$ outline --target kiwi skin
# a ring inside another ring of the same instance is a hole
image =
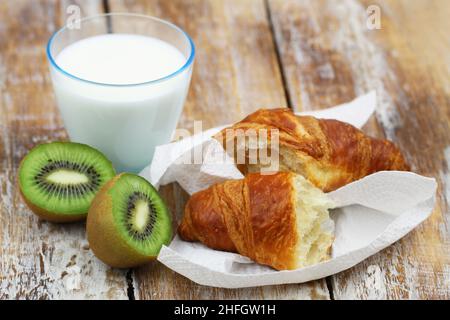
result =
[[[124,173],[118,175],[104,185],[93,200],[87,216],[87,236],[90,248],[99,259],[111,267],[120,268],[132,268],[155,260],[157,256],[149,256],[143,255],[137,251],[122,239],[115,226],[112,210],[113,199],[108,192],[121,177]]]

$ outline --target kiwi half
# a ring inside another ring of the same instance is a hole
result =
[[[87,221],[87,235],[90,247],[96,256],[105,263],[113,267],[126,268],[137,266],[148,262],[156,258],[163,244],[168,244],[172,236],[172,226],[170,214],[164,202],[155,189],[148,181],[141,177],[133,174],[124,173],[117,176],[106,184],[95,197],[89,210]]]
[[[46,220],[57,222],[69,222],[85,219],[92,200],[96,194],[104,184],[115,176],[115,172],[111,163],[101,152],[87,145],[69,142],[53,142],[36,146],[25,156],[20,165],[19,172],[19,187],[25,201],[34,213]]]

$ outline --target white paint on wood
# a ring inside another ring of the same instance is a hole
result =
[[[317,71],[319,75],[322,80],[330,80],[335,79],[335,75],[333,67],[329,62],[326,63],[322,65],[317,68]]]
[[[449,204],[450,196],[450,146],[447,146],[444,150],[443,156],[445,163],[443,170],[439,174],[441,182],[442,192],[442,200],[444,203],[442,207],[445,211],[443,215],[443,220],[439,224],[439,229],[441,239],[447,239],[448,242],[447,245],[450,246],[450,202]],[[445,280],[446,283],[450,283],[450,272],[443,273],[447,276]],[[447,271],[450,271],[450,260],[449,264],[445,266]],[[449,250],[449,256],[450,254],[450,247]]]
[[[444,168],[440,175],[441,176],[443,192],[445,199],[450,199],[450,146],[447,146],[444,150],[445,167]],[[449,205],[447,202],[447,209],[449,209]],[[450,219],[450,218],[447,214],[446,217],[448,219]],[[448,232],[447,236],[450,234]]]
[[[365,287],[370,288],[367,295],[367,299],[384,299],[387,297],[386,288],[384,283],[385,275],[378,265],[369,265],[367,268],[367,275],[365,279]]]

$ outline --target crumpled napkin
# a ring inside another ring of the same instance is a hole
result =
[[[203,285],[228,288],[237,288],[292,283],[301,283],[325,277],[342,271],[351,267],[400,239],[426,219],[434,208],[437,185],[435,179],[425,177],[409,172],[385,171],[370,175],[327,194],[338,206],[330,212],[335,224],[335,241],[332,248],[332,256],[330,260],[319,264],[291,271],[278,271],[255,263],[246,257],[233,253],[212,250],[200,243],[191,243],[183,241],[176,235],[169,246],[163,246],[158,257],[159,261],[171,269],[196,282]],[[167,184],[176,181],[190,194],[227,179],[239,179],[243,177],[220,144],[210,137],[228,125],[211,129],[180,141],[156,147],[152,163],[140,173],[155,186]],[[347,122],[359,128],[365,124],[375,110],[376,104],[376,92],[371,92],[348,103],[324,110],[302,113],[321,118],[332,118]],[[188,164],[195,153],[203,160],[198,164]]]

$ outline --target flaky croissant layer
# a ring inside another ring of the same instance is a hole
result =
[[[187,241],[199,241],[214,249],[240,253],[261,264],[270,266],[278,270],[294,269],[328,260],[333,239],[333,221],[329,218],[328,209],[333,205],[324,193],[299,175],[286,172],[280,172],[272,175],[250,174],[241,180],[230,180],[210,187],[193,195],[186,205],[184,216],[178,230],[181,238]]]
[[[226,147],[230,140],[236,140],[238,135],[252,130],[258,133],[262,128],[268,132],[269,146],[271,142],[271,130],[276,129],[279,133],[279,171],[290,171],[298,173],[304,176],[316,186],[326,192],[334,190],[340,187],[377,171],[390,170],[408,171],[409,167],[398,148],[391,142],[387,140],[371,138],[349,124],[335,120],[319,119],[308,116],[296,116],[290,109],[282,108],[278,109],[262,109],[255,112],[231,127],[224,130],[214,137]],[[244,163],[238,163],[238,166],[244,174],[248,172],[260,172],[261,168],[273,165],[269,163],[261,163],[258,158],[254,165],[250,159],[248,150],[244,150],[245,154]],[[226,151],[236,158],[238,143],[233,143],[235,149]]]

